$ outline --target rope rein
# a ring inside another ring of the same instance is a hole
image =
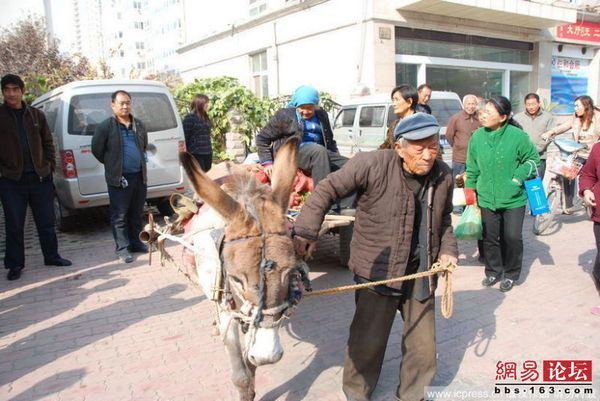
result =
[[[344,292],[368,288],[380,285],[384,285],[416,279],[434,275],[442,272],[442,278],[445,279],[445,286],[441,302],[441,312],[443,317],[448,319],[452,316],[453,310],[452,278],[452,274],[456,268],[456,264],[451,263],[443,264],[440,262],[435,262],[430,270],[405,276],[359,284],[349,285],[314,291],[305,293],[303,297],[307,298],[312,297],[337,294]]]
[[[304,292],[303,297],[307,298],[334,294],[411,280],[435,275],[441,273],[445,282],[445,286],[441,301],[441,314],[448,320],[453,314],[452,274],[457,266],[452,263],[435,262],[428,271],[394,278],[358,284],[342,286],[327,289]],[[149,235],[144,239],[152,249],[152,245],[156,245],[161,257],[160,261],[163,266],[166,261],[180,272],[196,287],[200,287],[199,283],[191,278],[186,269],[176,262],[166,250],[164,244],[164,240],[168,239],[178,243],[189,250],[194,251],[193,245],[189,242],[189,238],[195,233],[183,235],[183,238],[172,234],[173,227],[158,228],[154,223],[153,216],[149,214],[149,223],[144,229]],[[260,271],[260,281],[259,285],[261,295],[258,307],[258,313],[254,317],[253,326],[257,326],[264,314],[270,314],[285,306],[280,305],[272,310],[264,310],[265,275],[272,267],[273,262],[266,258],[266,235],[287,235],[282,233],[262,233],[259,235],[250,237],[262,237],[262,245]],[[176,208],[178,214],[188,216],[197,210],[190,207],[191,200],[182,207]],[[217,322],[221,307],[214,301]],[[225,292],[223,288],[212,288],[212,292]],[[228,242],[233,243],[251,238],[245,237]],[[152,250],[150,252],[149,263],[151,263]],[[173,198],[171,202],[174,207],[176,202]],[[184,200],[190,200],[181,195]]]

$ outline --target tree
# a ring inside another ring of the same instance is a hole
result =
[[[45,20],[41,17],[31,15],[4,29],[0,32],[0,46],[3,50],[0,54],[0,70],[2,74],[11,73],[20,75],[25,82],[28,93],[27,99],[31,100],[48,90],[76,80],[97,78],[97,73],[85,57],[78,55],[69,57],[60,53],[57,42],[49,43],[47,38]]]
[[[216,77],[193,80],[194,82],[180,86],[174,92],[178,110],[182,117],[188,114],[190,102],[196,94],[206,94],[210,100],[209,117],[213,125],[213,146],[216,153],[221,153],[225,146],[225,134],[229,129],[228,111],[236,108],[244,118],[239,129],[243,141],[249,146],[255,132],[267,123],[270,117],[276,109],[275,103],[266,98],[258,98],[246,87],[240,84],[237,79],[230,77]]]
[[[237,78],[222,76],[195,80],[191,83],[179,86],[173,91],[178,110],[182,118],[189,113],[189,105],[194,96],[198,94],[206,94],[210,100],[209,117],[213,125],[213,147],[217,155],[224,156],[223,151],[225,143],[225,134],[229,129],[229,112],[235,108],[244,118],[239,130],[243,140],[249,148],[255,134],[268,123],[270,119],[279,108],[286,106],[292,95],[285,95],[272,99],[266,98],[259,98],[246,87],[239,83]],[[336,104],[329,93],[321,92],[321,107],[328,111],[334,108]]]

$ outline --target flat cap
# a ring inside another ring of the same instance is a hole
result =
[[[435,117],[425,113],[418,112],[408,117],[402,119],[395,128],[394,133],[394,140],[396,141],[401,138],[412,141],[424,139],[439,133],[440,127]]]

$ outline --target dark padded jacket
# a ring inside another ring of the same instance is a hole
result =
[[[303,135],[303,126],[297,121],[296,110],[294,107],[279,109],[268,123],[259,133],[256,138],[256,144],[259,158],[261,163],[273,161],[274,157],[281,146],[292,136],[297,136],[301,142]],[[333,152],[338,153],[338,149],[335,141],[328,116],[324,110],[317,108],[315,111],[320,123],[324,141],[327,148]]]
[[[411,255],[411,246],[415,207],[414,195],[407,185],[403,172],[402,160],[394,150],[380,150],[378,151],[359,153],[349,160],[342,169],[332,173],[317,186],[302,209],[295,223],[294,233],[308,239],[316,240],[324,216],[336,199],[357,191],[357,209],[351,248],[349,267],[356,275],[372,280],[382,280],[405,275],[407,265]],[[457,243],[451,223],[453,180],[451,170],[444,162],[436,160],[426,182],[428,237],[427,245],[428,267],[442,254],[458,257]],[[403,283],[389,284],[389,287],[400,289]]]
[[[30,107],[23,103],[25,110],[24,117],[23,117],[33,164],[36,173],[40,178],[45,177],[54,171],[56,162],[55,157],[55,148],[52,136],[43,112],[33,107]],[[19,180],[23,174],[24,164],[22,151],[20,146],[20,142],[16,118],[8,105],[2,104],[0,107],[0,136],[2,145],[0,147],[0,172],[1,176],[14,180]]]
[[[105,120],[97,126],[92,141],[92,152],[96,159],[103,163],[105,168],[105,176],[107,184],[118,187],[120,184],[120,179],[122,175],[123,159],[123,142],[121,132],[116,117],[113,116]],[[147,184],[147,175],[146,164],[144,155],[148,144],[148,136],[145,127],[141,121],[132,117],[133,123],[132,127],[135,134],[135,141],[141,157],[142,165],[143,182]]]

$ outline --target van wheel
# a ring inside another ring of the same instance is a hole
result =
[[[53,204],[54,206],[55,228],[61,232],[66,232],[73,229],[75,221],[74,216],[70,215],[67,210],[61,203],[59,199],[55,195]]]
[[[174,214],[174,210],[172,208],[170,204],[169,197],[165,198],[162,198],[156,202],[156,206],[161,215],[166,216],[170,216]]]

